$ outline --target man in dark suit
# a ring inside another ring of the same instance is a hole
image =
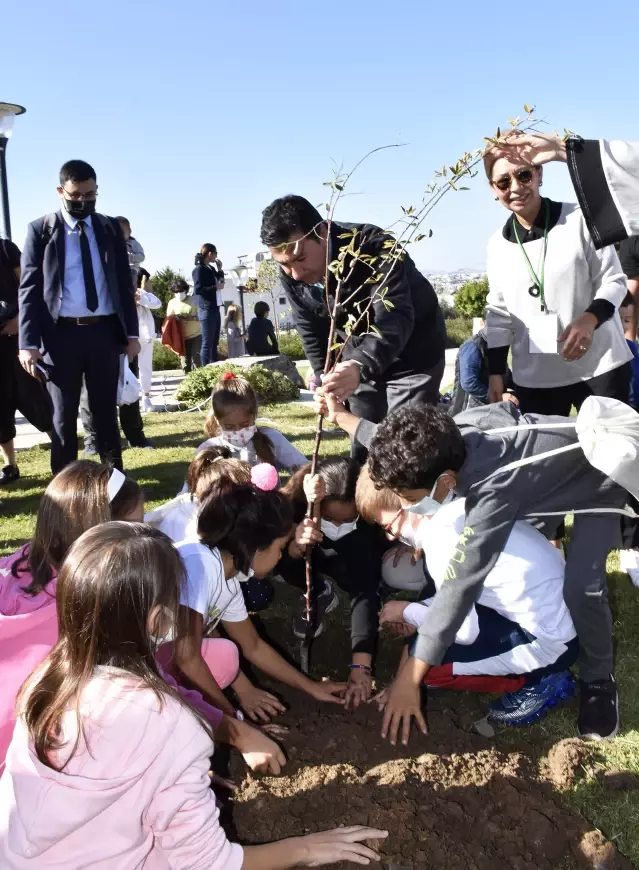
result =
[[[37,220],[29,225],[21,262],[22,275],[19,291],[19,357],[24,369],[34,377],[48,377],[48,386],[54,408],[51,467],[54,474],[78,458],[77,419],[83,375],[86,383],[101,459],[121,468],[122,461],[117,414],[117,391],[121,353],[135,358],[139,351],[137,312],[125,240],[117,219],[95,213],[97,183],[95,171],[85,161],[71,160],[62,167],[57,191],[62,203],[61,211]]]

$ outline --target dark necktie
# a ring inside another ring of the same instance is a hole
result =
[[[77,222],[80,241],[81,255],[87,307],[92,312],[96,311],[98,307],[98,298],[90,247],[85,228],[85,222],[81,220]]]

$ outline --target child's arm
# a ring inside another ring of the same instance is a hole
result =
[[[273,324],[269,319],[268,322],[269,327],[268,334],[268,338],[271,345],[274,353],[279,353],[279,348]]]
[[[293,470],[305,466],[308,462],[307,458],[295,447],[293,446],[279,430],[273,429],[266,433],[270,439],[273,445],[277,467]]]
[[[488,383],[482,380],[482,358],[480,350],[471,340],[463,344],[459,351],[459,366],[460,386],[467,393],[485,402],[488,395]]]
[[[223,621],[224,627],[229,637],[237,643],[246,659],[258,667],[269,676],[308,694],[319,701],[341,704],[345,703],[342,699],[335,696],[343,692],[346,684],[329,682],[316,682],[311,680],[287,662],[268,644],[260,638],[250,618],[239,622],[233,622]]]
[[[252,720],[257,722],[261,721],[267,723],[274,717],[284,712],[286,708],[275,696],[253,685],[241,670],[235,680],[230,686],[237,696],[242,709]]]
[[[186,611],[187,621],[187,631],[186,635],[175,640],[174,644],[176,664],[185,675],[213,705],[229,716],[235,716],[235,710],[230,702],[226,698],[211,672],[202,655],[201,650],[203,631],[203,619],[202,614],[190,608],[181,606],[181,611]]]

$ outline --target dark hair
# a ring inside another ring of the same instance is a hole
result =
[[[357,461],[343,457],[328,457],[320,459],[317,466],[316,472],[323,481],[326,493],[325,499],[321,502],[333,500],[344,503],[355,502],[356,488],[361,465]],[[300,522],[306,512],[307,502],[303,487],[303,481],[305,476],[310,473],[311,465],[309,463],[296,471],[281,491],[290,498],[294,507],[296,521]]]
[[[636,301],[634,296],[628,291],[621,304],[619,308],[628,307],[636,307]]]
[[[222,427],[220,422],[226,413],[239,409],[245,410],[256,417],[258,410],[258,404],[256,394],[248,381],[231,373],[225,373],[212,390],[212,408],[205,420],[204,431],[208,438],[220,436]],[[273,444],[268,436],[258,429],[252,440],[257,457],[263,462],[276,465],[276,461]]]
[[[151,277],[150,273],[142,267],[138,267],[137,282],[137,287],[139,288],[141,287],[143,278],[150,279]]]
[[[148,623],[153,612],[178,628],[180,593],[185,580],[185,571],[179,554],[167,536],[147,525],[139,523],[109,522],[86,532],[73,545],[62,565],[56,591],[59,639],[35,675],[26,682],[20,693],[19,704],[38,758],[45,765],[59,770],[50,755],[64,747],[60,734],[61,720],[70,704],[74,704],[78,727],[75,742],[67,756],[66,764],[76,751],[83,731],[80,709],[82,692],[98,666],[117,667],[140,679],[142,686],[153,690],[161,703],[167,695],[192,709],[161,677],[155,659],[155,646],[151,633],[162,633]],[[192,710],[209,733],[203,718]]]
[[[129,219],[121,215],[116,217],[116,220],[121,223],[125,223],[129,228],[130,230],[131,225]]]
[[[108,484],[112,471],[111,467],[88,460],[77,460],[68,465],[54,477],[47,487],[40,500],[33,539],[12,566],[12,574],[18,580],[23,573],[31,573],[31,583],[23,590],[30,595],[36,595],[45,588],[61,565],[66,554],[74,542],[88,529],[112,520],[122,519],[129,515],[143,499],[143,493],[136,481],[127,477],[115,497],[109,502]]]
[[[269,305],[264,301],[261,300],[255,303],[254,312],[255,316],[259,318],[267,316],[270,311]]]
[[[324,220],[316,208],[306,198],[296,195],[287,195],[273,201],[262,213],[261,236],[262,243],[269,247],[286,244],[294,234],[300,233],[306,236],[312,233]],[[316,237],[313,233],[313,239],[317,241]]]
[[[80,160],[69,160],[61,167],[59,176],[60,186],[64,186],[67,181],[82,182],[94,179],[97,183],[97,177],[94,169],[87,162]]]
[[[402,408],[388,415],[379,426],[370,446],[368,464],[370,476],[377,489],[388,488],[394,491],[409,489],[431,488],[439,476],[447,470],[458,471],[466,460],[466,448],[461,432],[447,411],[436,407],[424,405]]]
[[[216,246],[211,243],[206,243],[202,245],[199,253],[196,254],[194,259],[195,265],[201,265],[204,263],[204,259],[207,255],[212,253],[217,255],[217,251]]]
[[[192,461],[187,472],[186,480],[187,488],[192,497],[202,502],[213,485],[223,480],[233,484],[244,484],[252,482],[248,464],[232,458],[231,451],[226,447],[220,445],[210,447],[200,451]]]
[[[278,491],[263,491],[251,484],[214,486],[202,504],[198,519],[198,534],[205,545],[217,548],[230,554],[237,571],[247,574],[257,551],[266,549],[278,538],[287,536],[290,532],[294,521],[291,503],[285,495]]]
[[[186,280],[180,278],[174,280],[171,284],[171,289],[173,293],[184,292],[188,292],[189,286]]]

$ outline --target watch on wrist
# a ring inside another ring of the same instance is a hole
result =
[[[242,711],[238,709],[238,710],[235,711],[234,718],[238,721],[244,721],[245,719],[244,715]]]

